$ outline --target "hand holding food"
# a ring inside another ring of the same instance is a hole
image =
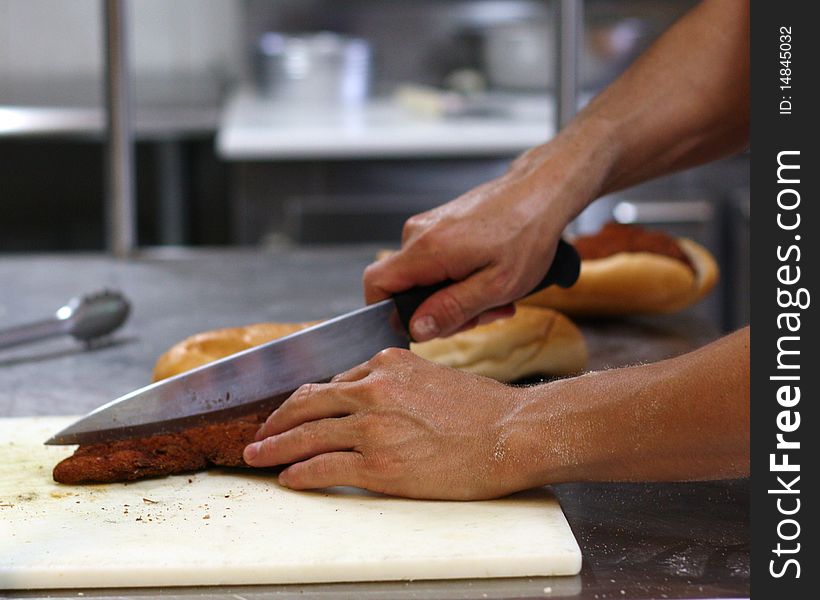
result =
[[[515,316],[444,339],[413,345],[413,352],[445,365],[507,381],[533,375],[562,375],[580,372],[586,364],[586,348],[581,333],[566,317],[549,309],[523,306]],[[242,458],[242,452],[269,413],[261,412],[224,422],[192,427],[175,433],[142,437],[107,443],[80,446],[74,455],[60,462],[54,469],[54,480],[66,483],[125,481],[203,469],[209,466],[247,466]],[[261,323],[243,327],[227,328],[196,334],[176,344],[158,359],[154,371],[154,381],[170,377],[249,348],[291,334],[316,323]]]
[[[526,475],[504,454],[509,451],[505,434],[507,423],[513,417],[523,388],[513,388],[485,378],[448,369],[422,359],[403,349],[385,350],[371,360],[334,378],[330,383],[304,385],[267,419],[256,437],[257,441],[245,449],[245,460],[252,466],[290,465],[278,476],[281,483],[297,490],[349,484],[382,493],[409,497],[465,500],[498,497],[523,488]]]

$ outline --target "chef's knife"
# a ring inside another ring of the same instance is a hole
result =
[[[176,431],[195,425],[220,421],[235,415],[274,410],[296,389],[305,383],[325,381],[333,376],[367,360],[385,347],[409,347],[409,319],[427,297],[454,282],[446,281],[431,286],[416,288],[265,344],[238,353],[179,375],[136,390],[98,408],[52,437],[45,444],[91,444]],[[581,261],[574,247],[561,240],[550,270],[533,292],[554,284],[567,288],[577,280]]]

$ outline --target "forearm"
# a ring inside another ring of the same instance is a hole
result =
[[[578,121],[593,120],[605,123],[609,132],[608,140],[614,146],[616,158],[601,192],[607,193],[665,173],[703,163],[741,150],[748,141],[749,107],[749,8],[747,0],[706,0],[693,9],[672,27],[619,79],[592,102]]]
[[[600,94],[552,141],[528,152],[514,163],[510,176],[526,175],[541,190],[558,188],[564,190],[558,197],[548,195],[552,214],[568,221],[597,197],[673,171],[704,163],[740,150],[748,141],[749,105],[748,3],[744,0],[705,0],[675,24],[615,82]]]
[[[522,487],[569,481],[624,481],[713,479],[748,475],[749,453],[749,327],[689,354],[656,363],[594,373],[526,390],[523,401],[507,423],[509,439],[519,459],[527,463],[525,470],[529,478]]]

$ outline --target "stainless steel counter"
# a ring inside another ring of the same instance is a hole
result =
[[[361,305],[360,273],[375,252],[373,246],[264,252],[220,250],[147,253],[132,261],[117,261],[101,255],[32,255],[0,256],[0,327],[43,317],[72,295],[106,286],[123,290],[134,303],[134,314],[125,328],[105,344],[87,351],[67,338],[0,352],[0,416],[82,413],[148,381],[155,358],[175,341],[200,330],[270,320],[307,320],[330,316]],[[747,481],[682,484],[576,484],[556,486],[556,491],[584,554],[584,569],[578,577],[432,582],[412,582],[253,587],[110,590],[81,590],[85,597],[256,598],[263,596],[311,598],[493,598],[528,597],[593,599],[616,598],[735,598],[749,595],[749,486]],[[654,360],[684,352],[716,337],[716,332],[693,316],[683,316],[581,323],[591,351],[591,369]],[[16,593],[8,597],[78,597],[79,590],[61,590],[50,593]]]

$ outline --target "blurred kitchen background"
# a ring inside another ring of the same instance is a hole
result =
[[[126,24],[133,96],[137,238],[139,246],[188,246],[342,244],[368,242],[384,246],[397,245],[403,221],[412,214],[444,202],[501,173],[518,153],[551,137],[556,130],[556,0],[134,0],[127,3]],[[106,248],[105,42],[102,0],[0,0],[0,252],[101,251]],[[748,323],[749,155],[741,155],[602,199],[581,216],[574,227],[584,233],[611,219],[645,224],[699,240],[715,253],[722,265],[722,286],[695,310],[726,330]],[[612,80],[661,32],[694,3],[688,0],[586,0],[582,6],[579,90],[582,103]]]

